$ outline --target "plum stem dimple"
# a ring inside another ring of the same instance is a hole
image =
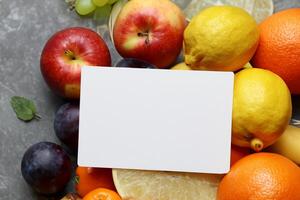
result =
[[[257,138],[255,138],[251,140],[250,143],[252,149],[256,152],[258,152],[262,150],[264,146],[263,142],[259,139]]]
[[[68,58],[72,60],[76,60],[76,56],[75,56],[74,52],[73,52],[70,50],[66,50],[64,53]]]

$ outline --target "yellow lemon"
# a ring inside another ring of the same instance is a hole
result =
[[[275,142],[282,134],[286,128],[291,118],[291,114],[292,108],[290,91],[284,81],[279,76],[272,72],[267,70],[254,68],[248,68],[250,69],[245,69],[239,72],[235,75],[234,86],[233,111],[232,122],[232,143],[239,146],[246,147],[251,147],[254,151],[259,151]]]
[[[183,62],[181,63],[179,63],[171,68],[171,70],[190,70],[192,69]]]
[[[259,29],[253,17],[244,10],[238,7],[230,6],[213,6],[202,11],[192,18],[184,33],[184,45],[185,63],[193,69],[224,71],[235,71],[242,68],[252,57],[257,47],[259,38]]]

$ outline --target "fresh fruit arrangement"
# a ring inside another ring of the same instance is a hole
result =
[[[300,128],[289,125],[292,113],[292,101],[291,94],[300,94],[300,8],[288,9],[271,15],[273,10],[272,0],[257,1],[252,12],[247,12],[249,5],[243,0],[232,1],[229,3],[225,0],[193,0],[184,10],[169,0],[70,0],[78,15],[88,15],[107,16],[111,12],[108,26],[114,46],[123,58],[116,63],[114,67],[148,68],[153,69],[231,71],[235,73],[232,121],[231,169],[227,175],[201,174],[177,172],[162,172],[122,169],[108,169],[77,166],[75,179],[76,183],[74,189],[77,194],[69,194],[62,199],[105,200],[137,199],[142,200],[156,199],[161,200],[180,200],[185,199],[194,200],[247,200],[300,200]],[[71,160],[67,152],[76,153],[78,141],[80,86],[81,67],[111,66],[110,50],[100,35],[91,29],[80,27],[71,27],[57,32],[47,42],[41,54],[40,63],[42,76],[49,87],[54,93],[70,102],[63,104],[56,112],[54,122],[54,130],[58,139],[71,151],[65,151],[62,146],[48,142],[41,142],[29,147],[23,156],[21,170],[24,179],[36,192],[48,195],[62,191],[71,179],[72,169]],[[29,100],[15,96],[11,103],[18,118],[27,121],[38,117],[34,104]],[[217,2],[225,5],[213,5]],[[186,16],[188,11],[193,12]]]

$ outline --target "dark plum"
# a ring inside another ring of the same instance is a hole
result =
[[[76,152],[78,147],[78,137],[79,117],[79,104],[77,103],[66,103],[61,106],[56,113],[54,121],[54,128],[56,135],[60,140],[63,143],[73,152]]]
[[[122,59],[115,64],[115,67],[121,67],[138,68],[157,68],[157,67],[145,61],[133,58],[124,58]]]
[[[71,159],[61,146],[50,142],[40,142],[29,147],[23,156],[21,165],[21,169],[22,175],[27,183],[34,189],[39,193],[44,194],[52,194],[61,191],[66,185],[71,177],[72,167]]]

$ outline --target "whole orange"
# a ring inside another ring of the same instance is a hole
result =
[[[99,188],[94,190],[93,190],[86,195],[84,196],[83,200],[122,200],[121,198],[115,191],[103,188]]]
[[[230,171],[222,180],[218,189],[217,200],[300,200],[300,168],[294,163],[288,159],[278,154],[268,153],[255,153],[243,158],[234,164]]]
[[[288,9],[277,13],[271,16],[264,21],[260,25],[260,40],[259,45],[255,54],[251,62],[252,66],[270,70],[279,75],[286,83],[291,91],[292,94],[300,94],[300,25],[300,8],[294,8],[292,9]]]
[[[91,191],[100,187],[103,188],[112,189],[110,190],[115,190],[115,187],[113,182],[112,173],[112,169],[104,168],[94,168],[82,167],[78,166],[76,170],[76,176],[77,180],[76,183],[76,190],[78,194],[82,197],[84,196]]]

